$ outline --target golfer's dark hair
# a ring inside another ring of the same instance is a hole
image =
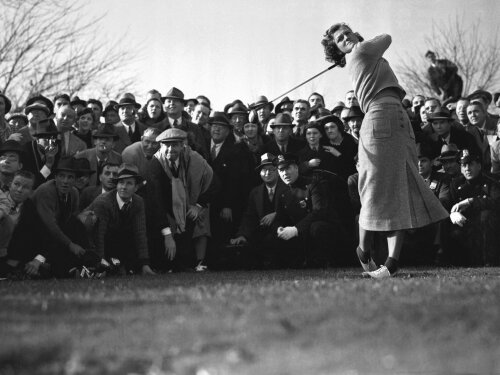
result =
[[[339,50],[332,35],[342,27],[352,30],[346,23],[336,23],[327,29],[321,42],[324,48],[325,56],[326,61],[337,64],[342,67],[344,67],[346,63],[345,58],[345,54]]]

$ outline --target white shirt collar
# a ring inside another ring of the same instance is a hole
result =
[[[121,210],[123,206],[126,202],[122,200],[120,196],[118,195],[118,191],[116,194],[116,199],[120,210]],[[132,198],[131,198],[129,202],[132,202]]]

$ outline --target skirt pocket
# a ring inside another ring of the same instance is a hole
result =
[[[382,116],[384,117],[375,117],[370,119],[371,124],[372,122],[373,137],[377,139],[383,138],[387,138],[391,137],[392,133],[391,119],[387,116]]]

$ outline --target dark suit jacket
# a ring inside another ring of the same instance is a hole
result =
[[[246,210],[242,217],[239,229],[236,236],[243,236],[247,239],[250,239],[257,228],[261,219],[267,214],[264,210],[264,199],[268,199],[268,192],[265,184],[264,183],[254,188],[250,193]],[[275,188],[274,197],[274,211],[276,211],[278,204],[279,198],[288,187],[279,179]]]
[[[98,165],[96,148],[93,148],[82,151],[75,155],[75,158],[85,158],[89,161],[90,165],[90,169],[97,172],[91,175],[90,174],[89,183],[90,186],[95,186],[98,181]],[[108,157],[107,162],[120,165],[122,162],[122,158],[120,154],[113,150],[111,150]]]
[[[144,132],[146,128],[143,124],[137,121],[135,123],[135,130],[132,139],[130,139],[129,135],[121,121],[113,125],[114,129],[119,138],[114,143],[113,149],[118,153],[121,154],[124,149],[131,144],[135,142],[139,141]]]
[[[45,182],[54,178],[52,173],[45,178],[40,172],[43,167],[45,163],[42,159],[38,151],[38,146],[35,140],[24,144],[24,153],[22,157],[23,169],[27,170],[35,174],[35,179],[34,190],[40,185]],[[59,147],[59,151],[56,155],[54,165],[52,169],[56,166],[61,155],[60,148],[60,142],[56,141]]]
[[[471,152],[482,156],[482,152],[479,148],[473,136],[466,131],[452,126],[450,129],[450,142],[456,145],[459,150],[467,149]],[[431,146],[434,157],[440,155],[441,149],[444,144],[444,141],[434,133],[428,137],[430,141]]]
[[[298,156],[299,151],[307,144],[304,140],[291,136],[288,141],[288,143],[286,152],[294,154]],[[275,156],[282,154],[282,153],[275,139],[274,139],[264,145],[263,149],[263,153],[270,153]]]
[[[180,117],[181,123],[176,127],[188,133],[188,145],[195,151],[196,151],[208,161],[209,153],[206,143],[207,141],[207,136],[199,126],[193,123],[184,117]],[[171,127],[168,117],[166,120],[167,125],[167,129]]]
[[[21,207],[19,219],[15,228],[8,246],[8,254],[9,258],[17,260],[23,263],[26,263],[32,260],[35,256],[39,254],[47,258],[47,250],[44,246],[45,240],[45,235],[43,229],[43,225],[33,200],[29,198],[25,201]]]
[[[83,210],[87,207],[100,195],[102,194],[102,186],[88,186],[81,192],[80,199],[80,204],[79,208],[81,212]]]

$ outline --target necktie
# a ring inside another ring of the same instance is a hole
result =
[[[10,215],[13,215],[17,213],[18,204],[17,203],[11,208],[10,213]]]
[[[175,162],[170,162],[170,168],[173,176],[177,178],[178,176],[178,171],[176,167]]]
[[[217,155],[216,148],[216,144],[214,144],[211,149],[211,159],[214,160],[216,159]]]
[[[122,214],[123,213],[126,213],[128,210],[130,206],[130,202],[125,202],[121,209]]]
[[[178,122],[176,118],[173,123],[173,127],[176,128],[178,127]]]
[[[133,134],[132,130],[132,126],[129,126],[128,131],[128,135],[130,139],[131,140],[132,140]]]
[[[279,147],[282,154],[285,154],[286,153],[286,149],[284,145],[280,145]]]
[[[274,196],[274,188],[270,188],[268,191],[269,200],[272,201]]]

